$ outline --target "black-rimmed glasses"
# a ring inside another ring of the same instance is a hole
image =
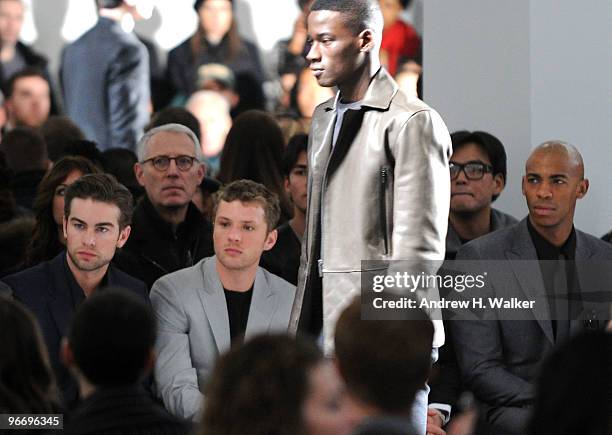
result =
[[[153,157],[145,160],[140,163],[144,164],[148,162],[151,162],[154,168],[160,171],[164,171],[168,169],[172,160],[174,160],[176,165],[179,170],[183,171],[187,171],[192,168],[194,163],[197,159],[195,157],[184,155],[180,155],[175,157],[171,157],[163,155]]]
[[[483,178],[485,174],[493,171],[492,165],[487,164],[477,161],[471,161],[466,163],[462,164],[450,162],[449,166],[450,176],[451,180],[456,180],[458,177],[460,172],[463,171],[465,175],[468,180],[479,180]]]

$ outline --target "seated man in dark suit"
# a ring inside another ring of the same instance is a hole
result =
[[[84,300],[102,287],[113,286],[126,288],[148,302],[147,288],[144,283],[109,265],[117,249],[124,245],[130,233],[130,223],[132,212],[132,197],[128,190],[108,174],[91,174],[81,177],[66,190],[63,228],[66,241],[66,250],[53,259],[3,279],[12,289],[15,297],[32,311],[40,324],[53,368],[56,373],[66,408],[70,407],[78,397],[76,385],[60,362],[59,354],[61,338],[66,334],[75,312]]]
[[[188,424],[173,417],[152,399],[139,383],[152,369],[155,357],[153,349],[156,334],[154,317],[149,305],[137,297],[125,291],[110,289],[94,295],[83,303],[75,315],[68,337],[62,343],[62,357],[77,379],[83,401],[66,420],[63,433],[72,435],[85,434],[132,434],[136,433],[175,434],[189,434],[190,428]]]
[[[192,201],[196,191],[204,176],[205,170],[202,160],[202,153],[199,140],[189,128],[179,124],[166,124],[150,130],[139,140],[137,153],[138,161],[134,167],[137,182],[145,189],[145,194],[135,208],[132,226],[132,236],[116,259],[117,266],[145,282],[149,288],[162,276],[193,265],[203,258],[213,256],[213,250],[210,224],[201,214]]]
[[[295,286],[259,267],[262,252],[271,248],[276,240],[276,225],[281,212],[277,196],[262,185],[249,180],[237,180],[218,190],[213,215],[215,256],[202,260],[193,266],[169,274],[156,281],[151,290],[151,301],[156,317],[159,331],[156,346],[157,358],[154,372],[157,391],[169,412],[183,418],[193,419],[200,415],[199,409],[204,399],[203,392],[219,355],[229,349],[232,343],[239,343],[258,334],[287,331],[295,293]]]
[[[482,298],[487,306],[475,313],[462,310],[458,321],[450,322],[460,370],[465,383],[483,406],[483,416],[496,433],[524,434],[534,397],[534,381],[544,356],[579,330],[601,327],[610,314],[609,269],[587,270],[597,264],[606,266],[612,258],[612,246],[598,239],[575,229],[573,223],[576,201],[586,195],[589,185],[585,178],[582,157],[575,147],[559,141],[548,141],[535,148],[526,163],[526,172],[522,180],[522,187],[529,211],[528,217],[516,224],[468,243],[459,250],[456,260],[472,260],[488,274],[484,286],[466,297]],[[491,305],[490,298],[520,300],[522,309],[505,308]],[[596,289],[608,302],[592,304]]]
[[[274,247],[262,255],[261,266],[297,286],[298,271],[300,263],[301,249],[301,243],[305,228],[305,218],[307,203],[307,178],[308,174],[307,163],[307,148],[308,136],[304,134],[298,134],[291,138],[283,157],[283,168],[285,179],[285,188],[293,205],[293,218],[277,228],[278,238]]]
[[[431,353],[434,331],[433,324],[424,312],[418,309],[410,310],[410,318],[406,320],[361,320],[361,301],[357,297],[341,314],[336,325],[334,342],[336,363],[340,374],[346,384],[346,410],[350,415],[357,427],[355,434],[362,435],[418,435],[418,429],[411,420],[410,416],[417,391],[425,387],[431,368]],[[441,435],[445,433],[441,428],[427,423],[427,434]]]

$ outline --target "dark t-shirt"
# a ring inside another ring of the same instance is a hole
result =
[[[253,290],[252,286],[248,291],[242,292],[229,290],[224,288],[224,292],[226,300],[228,312],[230,330],[230,334],[232,345],[242,343],[244,339],[244,334],[246,330]]]

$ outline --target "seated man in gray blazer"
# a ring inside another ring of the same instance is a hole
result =
[[[203,390],[218,356],[229,349],[231,341],[235,343],[262,333],[283,332],[287,330],[295,292],[294,286],[258,266],[262,253],[273,247],[277,238],[276,227],[280,212],[279,199],[262,185],[248,180],[238,180],[219,190],[213,214],[214,229],[213,233],[215,256],[203,259],[194,266],[163,276],[153,285],[150,296],[158,324],[158,336],[155,348],[158,355],[154,372],[158,393],[168,410],[174,415],[189,419],[197,418],[203,399]]]
[[[494,307],[488,301],[476,318],[466,317],[469,321],[450,322],[459,365],[465,383],[484,406],[482,414],[494,434],[524,434],[535,395],[534,381],[546,354],[580,330],[602,328],[609,317],[610,285],[610,270],[602,270],[612,259],[612,246],[575,228],[573,222],[576,201],[586,195],[589,185],[584,176],[584,167],[581,155],[574,146],[558,141],[548,141],[535,148],[527,161],[522,187],[529,211],[528,217],[514,225],[469,242],[458,251],[457,260],[483,260],[488,274],[485,286],[469,297],[516,299],[535,302],[530,306],[517,309]],[[590,269],[598,266],[598,274]]]

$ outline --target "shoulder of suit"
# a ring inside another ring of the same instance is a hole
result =
[[[51,281],[51,272],[50,265],[51,261],[46,261],[37,265],[11,275],[2,278],[2,281],[10,287],[16,296],[24,296],[28,294],[39,294],[41,285],[47,286]]]
[[[134,277],[128,273],[115,266],[111,264],[111,266],[117,278],[117,279],[121,281],[118,285],[124,286],[130,289],[137,289],[146,288],[146,284],[139,279]]]
[[[520,231],[520,222],[516,223],[492,232],[472,240],[468,242],[460,248],[460,251],[466,249],[474,249],[481,252],[497,252],[501,253],[505,247],[510,245],[511,242],[515,240],[517,231]]]
[[[183,288],[202,288],[204,279],[203,271],[208,261],[213,261],[211,256],[201,260],[192,266],[172,272],[161,277],[153,284],[153,288],[155,288],[157,283],[162,283],[174,286],[178,284]]]
[[[276,275],[271,273],[265,269],[261,267],[259,269],[263,274],[269,287],[274,291],[279,292],[285,294],[294,295],[297,287],[282,278]]]
[[[582,242],[590,248],[597,256],[601,256],[603,258],[607,258],[612,259],[612,245],[608,242],[602,240],[592,235],[576,229],[576,232],[582,240]]]

